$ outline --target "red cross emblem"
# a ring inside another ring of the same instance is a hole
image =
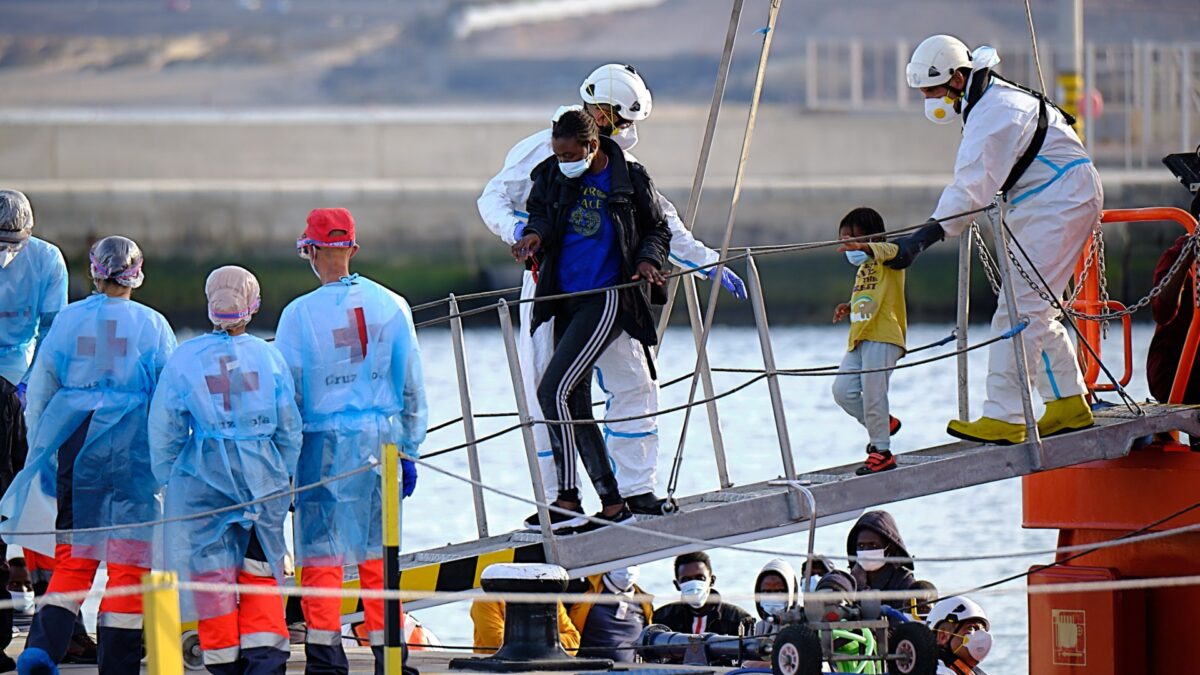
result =
[[[80,356],[93,356],[100,370],[104,372],[113,372],[116,357],[127,355],[128,338],[117,338],[116,333],[117,322],[113,320],[104,320],[103,325],[104,339],[90,336],[78,336],[77,341],[77,350]]]
[[[215,376],[205,376],[206,383],[209,391],[212,395],[218,395],[222,397],[223,408],[226,412],[231,410],[231,400],[234,395],[239,395],[246,392],[259,390],[259,376],[258,372],[241,373],[238,369],[236,360],[229,356],[221,356],[219,360],[220,373]]]
[[[362,362],[366,356],[368,344],[368,332],[363,307],[357,307],[347,311],[347,327],[335,329],[333,333],[335,347],[341,348],[346,347],[350,348],[351,363],[357,363]]]

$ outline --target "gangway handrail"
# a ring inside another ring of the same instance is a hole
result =
[[[1182,226],[1189,235],[1195,236],[1197,232],[1197,219],[1185,210],[1173,207],[1151,207],[1147,208],[1121,209],[1104,210],[1101,223],[1174,222]],[[1200,293],[1196,293],[1194,288],[1192,316],[1167,403],[1182,403],[1192,371],[1200,341]],[[1195,284],[1200,283],[1200,262],[1194,257],[1189,270]],[[1100,283],[1098,277],[1095,275],[1087,282],[1089,286]],[[1101,347],[1098,339],[1094,345],[1097,355]],[[1180,259],[1187,257],[1181,253]]]

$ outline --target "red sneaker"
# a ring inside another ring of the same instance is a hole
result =
[[[894,436],[901,429],[902,425],[901,420],[894,416],[889,416],[889,436]]]
[[[889,450],[878,450],[869,445],[868,448],[868,456],[863,466],[859,467],[856,471],[856,475],[862,476],[869,475],[896,468],[897,464],[895,457]]]

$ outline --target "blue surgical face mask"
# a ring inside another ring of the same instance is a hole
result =
[[[593,158],[593,154],[589,154],[582,159],[574,162],[559,162],[559,168],[564,175],[569,178],[577,178],[587,171]]]
[[[846,257],[850,264],[857,266],[861,265],[869,260],[870,256],[864,251],[853,250],[845,252]]]

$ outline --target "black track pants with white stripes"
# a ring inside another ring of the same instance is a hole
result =
[[[619,298],[616,289],[601,293],[565,299],[554,319],[555,349],[538,386],[538,399],[545,419],[549,421],[572,420],[593,420],[591,389],[593,367],[600,355],[620,332],[616,321],[619,311]],[[577,459],[581,459],[603,504],[607,506],[622,502],[599,425],[593,421],[587,424],[548,425],[560,487],[558,499],[564,502],[579,502]]]

